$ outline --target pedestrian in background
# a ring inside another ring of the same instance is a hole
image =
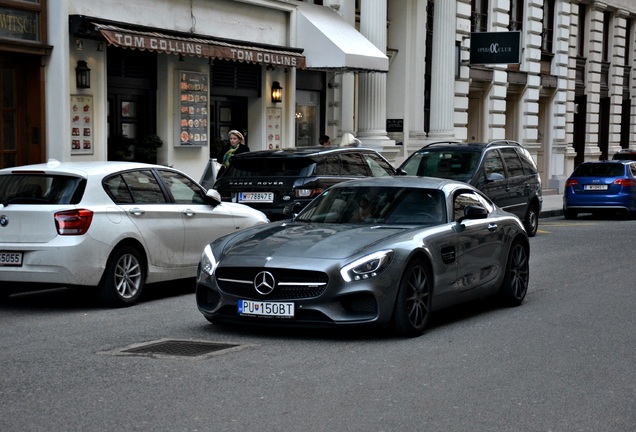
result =
[[[331,144],[330,137],[327,135],[322,135],[319,140],[320,145],[325,146],[330,146]]]
[[[229,143],[222,149],[220,155],[217,159],[222,166],[219,172],[219,177],[229,166],[229,162],[232,156],[242,153],[249,152],[249,148],[245,142],[243,134],[237,130],[231,130],[228,134]]]

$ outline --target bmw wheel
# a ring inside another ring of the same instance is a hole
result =
[[[136,248],[129,246],[124,246],[114,251],[109,260],[100,284],[99,296],[101,301],[105,304],[111,306],[126,306],[131,305],[137,301],[141,294],[145,283],[146,271],[144,262],[140,254]]]
[[[528,209],[524,222],[524,225],[526,229],[528,236],[532,237],[536,235],[538,228],[538,224],[539,216],[537,207],[535,204],[531,204]]]
[[[397,333],[406,336],[418,336],[423,333],[430,317],[432,301],[432,279],[430,271],[425,262],[421,259],[415,259],[409,263],[404,271],[397,295],[394,313],[393,324]]]
[[[506,273],[500,291],[500,295],[505,304],[511,306],[517,306],[521,304],[524,299],[527,292],[529,281],[529,256],[527,247],[518,241],[513,243],[507,260]]]

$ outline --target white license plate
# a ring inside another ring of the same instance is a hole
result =
[[[258,203],[262,202],[271,203],[274,201],[274,192],[239,192],[239,202],[244,203]]]
[[[260,301],[238,300],[238,311],[239,315],[248,316],[278,317],[283,318],[292,318],[294,315],[294,303],[288,302],[274,302]]]
[[[4,252],[0,251],[0,266],[22,266],[23,252]]]
[[[608,185],[584,185],[584,190],[608,190]]]

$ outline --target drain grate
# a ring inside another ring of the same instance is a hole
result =
[[[135,345],[111,351],[100,353],[102,354],[125,355],[134,355],[152,357],[179,357],[198,358],[227,352],[242,348],[243,346],[236,344],[205,341],[164,339],[166,340],[153,341]]]

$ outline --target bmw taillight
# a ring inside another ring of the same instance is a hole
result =
[[[568,179],[566,182],[565,186],[567,187],[574,186],[579,184],[578,180],[574,179]]]
[[[298,198],[309,198],[314,197],[322,193],[324,189],[296,189],[295,192],[295,196]]]
[[[93,216],[93,212],[85,209],[81,209],[77,210],[72,210],[57,212],[54,216],[57,230],[59,235],[82,235],[87,232],[91,224]]]
[[[630,187],[635,185],[635,183],[633,179],[625,178],[621,179],[616,179],[614,182],[614,184],[616,184],[620,185],[624,187]]]

